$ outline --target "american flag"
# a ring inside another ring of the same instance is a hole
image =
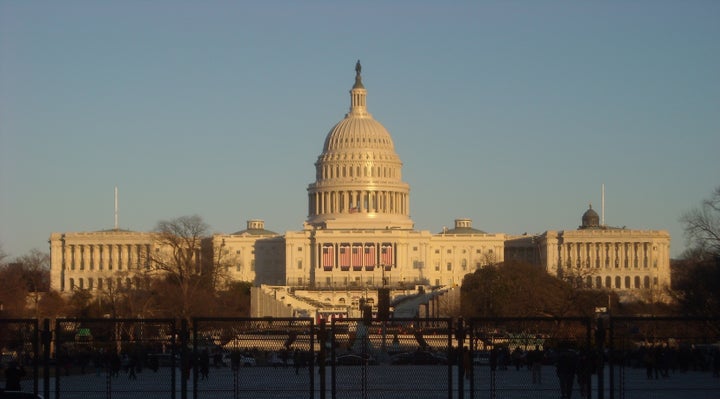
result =
[[[339,250],[339,266],[344,270],[348,270],[350,267],[350,262],[351,258],[350,253],[350,245],[345,244],[341,244]]]
[[[382,244],[381,251],[381,263],[387,271],[392,267],[394,259],[393,254],[393,249],[392,244],[386,243]]]
[[[354,268],[358,268],[362,267],[362,246],[358,244],[356,244],[352,246],[352,265]]]
[[[325,245],[322,249],[323,254],[322,255],[322,264],[326,271],[327,270],[331,270],[334,266],[334,247],[331,245]]]
[[[364,263],[366,267],[366,270],[372,270],[375,266],[376,262],[375,245],[373,244],[366,244],[364,248]]]

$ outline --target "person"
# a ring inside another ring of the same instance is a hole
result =
[[[577,366],[577,380],[580,392],[581,397],[585,398],[589,397],[590,391],[590,386],[591,376],[593,368],[593,358],[588,350],[582,350],[579,356]]]
[[[25,375],[25,371],[23,367],[18,365],[17,361],[11,361],[5,371],[5,376],[6,380],[5,391],[21,391],[21,380]]]
[[[524,354],[521,348],[518,345],[513,351],[511,355],[512,361],[515,367],[516,371],[519,371],[522,365],[523,357],[524,359]]]
[[[530,366],[532,374],[532,384],[542,384],[542,363],[544,355],[539,345],[536,345],[534,349],[528,354],[528,362]]]
[[[130,356],[126,355],[127,363],[127,371],[128,379],[137,380],[136,369],[136,360],[134,356]]]
[[[574,383],[575,374],[577,369],[577,354],[564,344],[560,347],[556,367],[556,373],[559,379],[561,395],[561,399],[570,399]]]
[[[201,351],[199,362],[200,366],[201,380],[205,380],[208,379],[209,375],[209,366],[210,362],[209,357],[209,353],[207,349],[206,348]]]

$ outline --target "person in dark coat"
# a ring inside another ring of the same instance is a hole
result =
[[[575,376],[577,370],[578,358],[577,354],[568,347],[562,347],[559,351],[556,366],[556,372],[559,380],[561,393],[561,399],[570,399],[571,397]]]
[[[5,376],[6,380],[5,391],[21,391],[21,384],[20,382],[25,375],[25,371],[23,367],[18,365],[18,363],[14,361],[9,363],[8,367],[5,371]]]

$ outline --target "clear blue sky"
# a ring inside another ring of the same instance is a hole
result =
[[[473,218],[473,228],[515,234],[577,228],[590,201],[599,212],[602,182],[606,185],[605,223],[637,229],[666,229],[672,234],[672,255],[678,256],[686,246],[679,217],[709,196],[720,180],[720,2],[716,1],[335,1],[20,1],[0,0],[0,243],[13,258],[36,248],[47,251],[50,232],[91,231],[114,227],[114,185],[120,188],[120,228],[149,232],[158,221],[197,213],[217,232],[229,233],[245,228],[246,219],[263,218],[268,229],[279,232],[301,229],[307,213],[306,186],[314,180],[314,166],[327,133],[347,112],[356,59],[361,59],[370,113],[389,130],[403,163],[404,180],[411,185],[411,216],[419,229],[437,232],[459,217]]]

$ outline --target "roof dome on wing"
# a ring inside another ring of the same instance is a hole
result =
[[[599,216],[596,211],[592,209],[592,204],[590,204],[588,209],[582,216],[582,225],[579,227],[582,229],[592,228],[596,228],[600,227],[600,220]]]

